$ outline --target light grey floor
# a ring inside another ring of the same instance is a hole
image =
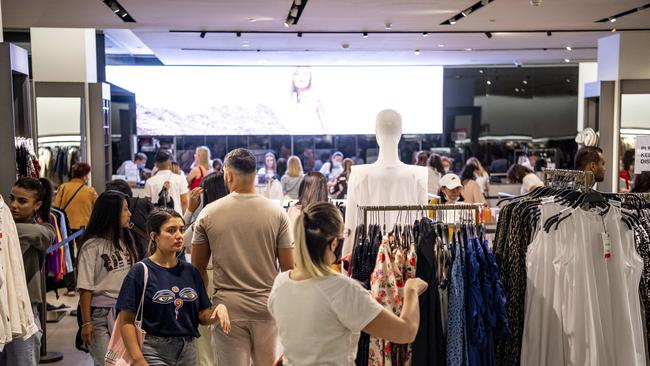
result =
[[[91,357],[87,354],[76,349],[74,344],[77,327],[76,317],[66,315],[62,320],[57,323],[47,323],[47,341],[48,351],[53,351],[62,353],[64,357],[62,361],[48,364],[50,365],[64,365],[93,366]],[[62,296],[57,300],[54,292],[48,292],[47,297],[49,303],[56,306],[60,304],[65,304],[69,306],[71,310],[76,309],[78,301],[78,297],[70,297]],[[64,290],[59,292],[63,294]]]

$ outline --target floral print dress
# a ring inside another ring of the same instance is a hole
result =
[[[387,309],[399,316],[403,305],[404,288],[406,280],[416,277],[416,269],[417,257],[415,245],[411,243],[407,251],[398,246],[394,249],[390,248],[395,239],[393,237],[383,239],[379,249],[376,266],[371,277],[371,292],[375,299]],[[382,339],[370,337],[369,366],[411,366],[412,352],[411,345],[397,345]]]

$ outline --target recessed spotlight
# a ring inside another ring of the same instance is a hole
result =
[[[486,83],[488,84],[486,85],[490,85],[493,83],[489,80],[488,79]]]
[[[564,60],[565,63],[569,63],[570,61],[570,59],[566,58]]]
[[[523,80],[523,84],[526,85],[528,84],[528,81],[527,80]]]
[[[483,74],[485,72],[481,69],[480,68],[479,73]]]
[[[615,18],[611,18],[608,20],[612,23],[616,22],[617,19]]]
[[[247,43],[243,43],[242,46],[244,47],[248,47],[251,46]]]
[[[368,36],[369,36],[367,32],[363,32],[363,38],[368,38]]]
[[[473,51],[473,49],[471,48],[466,48],[465,51]]]
[[[420,50],[418,49],[416,49],[414,53],[415,53],[416,56],[419,56],[420,54]]]
[[[572,51],[572,47],[568,46],[566,46],[566,50],[568,51]]]
[[[519,88],[515,88],[514,90],[515,92],[519,92]]]
[[[424,37],[428,37],[429,35],[429,33],[427,32],[423,32],[422,35]]]
[[[570,79],[566,79],[566,82],[569,83],[572,81]]]
[[[347,43],[342,43],[341,46],[341,48],[346,49],[347,49],[351,46]]]
[[[438,47],[443,48],[446,46],[443,44],[439,44]]]
[[[523,94],[525,91],[525,89],[522,88],[521,91]]]

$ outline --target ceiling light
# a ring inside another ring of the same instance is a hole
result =
[[[570,79],[566,79],[566,82],[569,83],[572,81]]]
[[[565,63],[569,63],[570,61],[570,59],[566,58],[564,60]]]
[[[125,12],[126,13],[124,13],[120,16],[123,17],[123,18],[127,16],[129,14]]]
[[[251,22],[255,22],[258,20],[255,18],[248,18],[248,21]]]
[[[241,32],[236,32],[236,37],[241,37]]]
[[[617,31],[616,28],[614,28],[610,31],[613,33]]]
[[[285,27],[288,27],[294,24],[295,24],[295,18],[288,16],[284,23]]]
[[[440,44],[439,43],[438,47],[442,48],[446,46],[444,44]]]
[[[493,83],[489,80],[488,79],[486,83],[488,84],[486,85],[490,85]]]
[[[297,17],[299,9],[298,8],[298,7],[293,6],[295,7],[292,7],[290,11],[290,15],[293,17]]]
[[[469,13],[466,14],[466,11],[462,11],[460,14],[464,17],[466,17]]]
[[[487,38],[492,38],[492,33],[490,32],[486,32],[484,33]]]
[[[469,51],[473,51],[473,49],[471,48],[467,48],[464,50]]]
[[[341,46],[341,48],[346,49],[347,49],[351,46],[347,43],[342,43]]]
[[[533,6],[540,6],[542,4],[543,0],[530,0],[530,4]]]
[[[424,37],[428,37],[429,33],[427,32],[423,32],[422,35]]]
[[[609,21],[612,23],[616,22],[616,18],[609,18]]]
[[[523,80],[523,84],[527,85],[528,83],[528,81],[527,80]]]
[[[515,92],[519,92],[519,88],[515,88],[514,90]]]
[[[449,20],[449,23],[452,25],[456,24],[456,20],[457,19],[453,18]]]
[[[552,32],[550,31],[548,31],[546,32],[548,37],[552,36]]]
[[[420,54],[420,50],[418,49],[416,49],[414,53],[415,53],[416,56],[419,56]]]
[[[566,46],[566,50],[568,51],[572,51],[572,47],[568,46]]]
[[[297,35],[297,37],[302,37],[303,35],[303,33],[302,32],[298,32]]]
[[[118,8],[117,8],[113,9],[114,14],[115,13],[117,13],[121,10]]]
[[[242,46],[245,47],[249,47],[249,44],[247,43],[243,43]]]
[[[525,91],[525,89],[521,88],[523,89],[520,89],[523,94]]]
[[[202,38],[202,39],[206,37],[207,32],[203,31],[200,33],[200,38]]]
[[[483,74],[485,72],[481,69],[480,68],[479,73]]]
[[[300,6],[302,4],[302,0],[294,0],[294,3],[296,6]]]
[[[367,32],[363,32],[363,38],[368,38],[368,33]]]
[[[385,24],[385,28],[386,30],[390,30],[392,28],[392,24],[388,22],[388,23]]]

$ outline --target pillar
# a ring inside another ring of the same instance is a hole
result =
[[[613,83],[613,90],[610,91],[611,97],[603,98],[601,86],[601,112],[604,110],[608,113],[600,113],[600,146],[605,150],[607,163],[607,172],[604,184],[601,189],[607,191],[618,191],[618,182],[621,115],[621,103],[622,87],[631,81],[637,82],[650,79],[650,46],[650,32],[623,32],[599,39],[598,46],[598,81],[603,85]]]
[[[581,131],[585,129],[585,120],[584,116],[585,108],[585,84],[595,82],[598,80],[598,62],[586,62],[584,63],[579,63],[579,79],[578,104],[577,131]]]
[[[1,1],[0,3],[0,43],[4,42],[3,41],[3,27],[2,16],[1,5]]]

